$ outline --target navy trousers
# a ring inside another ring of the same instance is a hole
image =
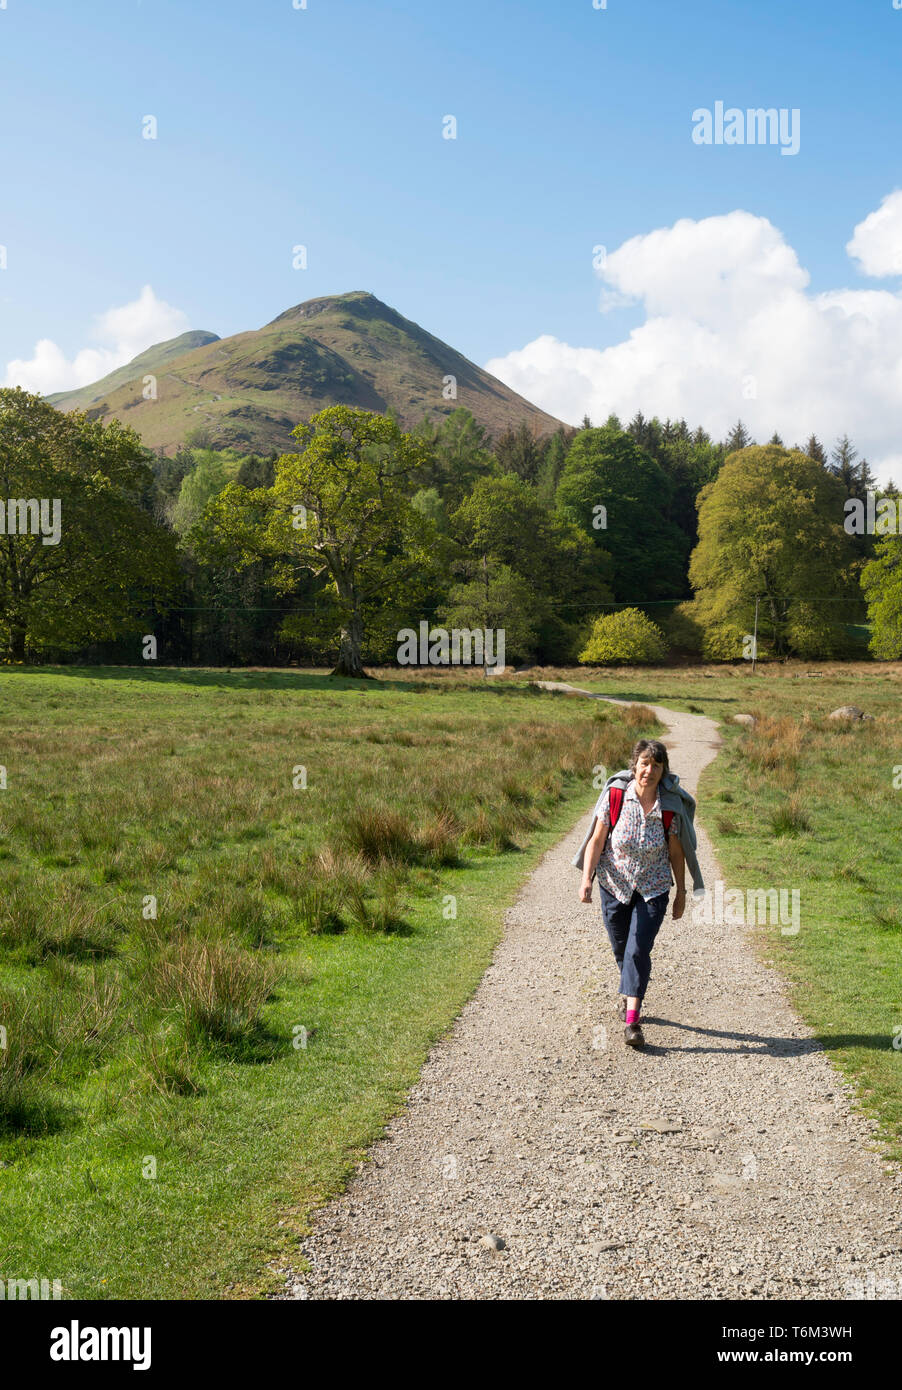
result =
[[[602,916],[617,964],[621,972],[620,993],[627,997],[644,998],[651,972],[651,949],[666,912],[669,898],[669,891],[659,895],[647,902],[635,891],[629,903],[623,903],[599,884]]]

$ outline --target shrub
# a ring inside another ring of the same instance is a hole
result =
[[[656,726],[661,728],[652,709],[645,705],[633,704],[620,708],[622,724],[628,729],[640,732]]]
[[[230,1041],[251,1036],[259,1026],[261,1012],[275,985],[275,970],[246,951],[221,943],[183,938],[152,963],[149,982],[153,993],[162,1003],[176,1008],[183,1018],[186,1031],[219,1040]]]
[[[0,1022],[5,1030],[0,1055],[0,1133],[46,1133],[58,1127],[60,1107],[43,1088],[43,1081],[59,1057],[61,1045],[56,1035],[57,1021],[54,1000],[44,991],[36,998],[22,990],[0,989]]]
[[[770,774],[783,773],[794,770],[800,757],[804,732],[797,720],[787,716],[776,718],[759,716],[757,725],[748,731],[736,747],[737,756],[743,758],[756,770]]]
[[[864,855],[858,854],[841,864],[834,866],[831,872],[831,878],[846,883],[853,883],[861,885],[867,885],[867,877],[860,871]]]
[[[704,627],[702,642],[702,655],[706,661],[737,661],[743,659],[744,649],[744,642],[748,634],[736,625],[728,623],[715,623]],[[758,646],[759,659],[764,656],[763,644],[759,637]]]
[[[410,821],[403,815],[389,808],[380,807],[361,809],[350,814],[342,830],[341,839],[348,850],[359,852],[368,863],[377,864],[387,861],[409,862],[416,857],[415,848],[416,838]]]
[[[306,880],[298,887],[296,899],[296,910],[298,921],[304,930],[312,934],[341,930],[342,924],[340,913],[348,894],[347,885],[336,875],[330,875],[312,870]]]
[[[407,816],[386,807],[362,808],[351,814],[339,833],[339,848],[361,857],[364,862],[372,866],[425,864],[435,868],[459,863],[457,839],[459,824],[456,814],[440,811],[428,816],[418,830]]]
[[[865,565],[861,577],[861,585],[868,601],[868,618],[871,625],[870,650],[880,660],[898,660],[902,654],[902,586],[899,561],[902,554],[902,537],[886,534],[876,542],[873,558]]]
[[[788,802],[771,814],[771,828],[774,836],[795,836],[810,829],[810,824],[795,798],[790,798]]]
[[[490,810],[480,805],[476,810],[462,836],[465,843],[489,847],[498,854],[517,847],[516,837],[517,823],[512,807],[498,810]]]
[[[799,601],[792,606],[786,628],[787,638],[792,651],[804,660],[838,659],[850,657],[856,653],[856,644],[851,634],[844,628],[831,620],[830,614],[823,610],[830,605],[820,606],[810,602]]]
[[[0,1130],[20,1127],[30,1098],[28,1075],[34,1066],[32,1030],[28,1026],[28,1009],[22,996],[5,990],[0,997],[0,1015],[4,1027],[3,1046],[0,1050]]]
[[[260,889],[225,882],[217,895],[210,894],[210,900],[200,902],[192,928],[198,936],[216,937],[223,922],[228,923],[229,931],[238,942],[251,949],[258,949],[274,941],[278,932],[290,919],[290,910],[281,901],[269,899]],[[280,885],[275,890],[289,897],[292,889]],[[268,876],[262,868],[260,874],[261,884],[269,886]]]
[[[419,832],[418,839],[421,861],[434,868],[457,865],[460,861],[458,842],[458,818],[439,813],[426,821]]]
[[[617,613],[601,615],[594,621],[588,642],[577,659],[584,664],[607,665],[634,665],[659,663],[666,659],[667,645],[662,632],[644,613],[634,608],[628,608]]]
[[[139,1069],[150,1088],[165,1096],[187,1096],[200,1094],[202,1089],[195,1063],[186,1038],[173,1035],[170,1030],[162,1037],[143,1035],[138,1042]]]
[[[17,882],[0,900],[0,942],[21,952],[30,963],[38,963],[53,955],[88,958],[105,956],[114,950],[115,936],[109,913],[110,903],[95,908],[78,885],[64,882],[52,889],[40,882],[27,886]]]
[[[672,612],[665,626],[666,637],[672,647],[695,656],[701,655],[703,645],[703,633],[701,627],[692,614],[690,602],[677,605]]]
[[[403,905],[398,882],[390,877],[381,879],[375,885],[375,893],[368,898],[361,886],[355,886],[349,894],[349,911],[362,929],[367,932],[392,932],[404,930]]]

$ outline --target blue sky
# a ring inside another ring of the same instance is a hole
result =
[[[623,306],[599,312],[604,279],[592,266],[592,247],[616,248],[683,220],[726,219],[741,210],[767,222],[811,278],[804,295],[861,290],[896,295],[900,277],[873,274],[882,256],[869,247],[870,275],[844,249],[854,230],[900,186],[902,14],[891,1],[611,0],[600,10],[589,0],[474,0],[368,3],[364,0],[262,1],[8,2],[0,12],[0,110],[4,139],[0,234],[9,264],[0,274],[0,361],[28,363],[39,340],[49,340],[68,364],[85,348],[120,356],[158,323],[230,333],[258,326],[304,298],[367,289],[480,363],[489,362],[552,409],[569,359],[518,358],[527,345],[546,338],[578,350],[619,350],[655,312],[643,279],[625,296],[623,265],[609,282]],[[720,101],[735,106],[799,109],[800,153],[786,157],[774,146],[698,146],[691,138],[693,111]],[[118,326],[97,316],[136,303],[145,286],[177,316],[128,314]],[[624,364],[601,356],[589,361],[587,399],[604,409],[606,368]],[[772,394],[773,427],[796,428],[791,399]],[[654,395],[657,368],[614,392],[620,409],[640,387]],[[710,394],[686,393],[685,408],[718,418],[714,383]],[[864,440],[875,456],[894,456],[889,433]],[[878,364],[898,347],[895,318],[888,342],[870,346]],[[292,270],[291,247],[308,248],[308,269]],[[682,404],[677,386],[643,408]],[[442,139],[442,117],[457,117],[458,139]],[[145,115],[157,117],[158,139],[140,137]],[[725,244],[733,238],[729,220],[711,224]],[[826,416],[835,397],[835,379],[821,391]],[[739,355],[756,372],[755,350],[744,342]],[[850,349],[840,343],[830,372]]]

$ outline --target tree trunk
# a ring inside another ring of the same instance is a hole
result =
[[[10,628],[10,634],[9,643],[11,659],[15,662],[24,662],[26,649],[26,627],[14,624]]]
[[[783,622],[778,610],[778,603],[771,597],[770,604],[774,638],[774,655],[779,656],[785,655],[784,629]]]
[[[338,663],[330,675],[362,679],[369,679],[368,673],[364,669],[361,659],[362,635],[362,623],[359,613],[351,613],[346,623],[342,625]]]

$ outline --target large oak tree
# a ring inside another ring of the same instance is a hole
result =
[[[340,643],[335,675],[365,677],[362,658],[365,614],[376,603],[391,603],[401,626],[408,626],[434,567],[435,527],[428,517],[411,505],[411,493],[429,460],[427,443],[401,430],[394,420],[363,409],[335,406],[319,412],[292,432],[303,447],[298,453],[282,455],[277,462],[273,494],[276,505],[269,531],[280,552],[275,579],[288,592],[304,572],[326,578],[340,618]]]
[[[705,655],[717,659],[742,659],[744,638],[753,632],[756,598],[759,610],[758,637],[773,654],[817,658],[842,655],[849,647],[845,626],[856,617],[857,570],[853,546],[843,527],[845,492],[842,483],[809,456],[774,445],[748,447],[729,455],[716,479],[702,490],[699,501],[699,541],[691,558],[690,577],[697,596],[687,609],[703,630]]]

